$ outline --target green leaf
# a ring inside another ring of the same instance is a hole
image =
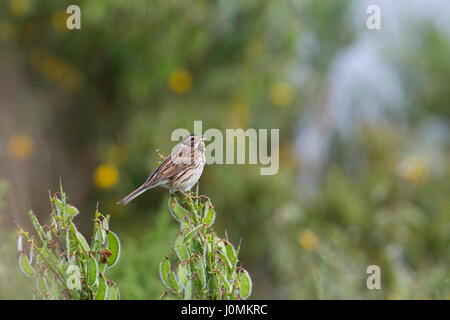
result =
[[[21,253],[19,257],[19,266],[21,271],[28,277],[32,278],[36,275],[36,271],[34,269],[31,265],[29,260],[28,259],[25,254]]]
[[[183,263],[185,271],[187,277],[190,278],[192,274],[191,269],[191,261],[187,261]]]
[[[192,298],[193,286],[193,282],[192,280],[188,280],[185,286],[185,300],[191,300]]]
[[[225,248],[226,254],[229,260],[232,265],[232,268],[234,268],[237,261],[236,253],[232,245],[226,242],[225,244]]]
[[[217,291],[218,287],[217,289],[218,282],[216,277],[214,276],[213,276],[209,278],[208,283],[207,282],[208,291],[210,294],[214,294]]]
[[[91,244],[91,251],[98,251],[100,250],[103,243],[104,243],[104,239],[102,235],[101,229],[97,221],[95,224],[95,230],[93,240]]]
[[[77,232],[76,235],[77,239],[81,246],[84,251],[87,252],[90,250],[89,246],[86,239],[85,238],[80,232]]]
[[[185,243],[184,242],[184,237],[182,233],[180,233],[177,237],[175,241],[175,250],[177,254],[177,255],[181,261],[187,260],[189,257],[189,255],[187,247]]]
[[[49,284],[49,288],[50,294],[54,300],[60,300],[60,293],[59,282],[55,281],[53,281]],[[48,282],[47,283],[48,285]]]
[[[181,262],[178,266],[178,273],[177,271],[179,283],[185,288],[187,283],[188,279],[184,265]]]
[[[29,213],[30,218],[31,222],[37,233],[42,242],[43,241],[44,241],[45,234],[44,231],[37,218],[34,214],[32,210],[30,210]]]
[[[99,276],[98,281],[99,282],[97,292],[95,298],[95,300],[105,300],[108,295],[108,286],[105,278],[101,276]]]
[[[107,230],[109,229],[109,223],[110,217],[108,214],[102,221],[103,228]]]
[[[160,263],[159,269],[160,277],[166,287],[171,288],[169,285],[169,276],[168,274],[170,270],[170,263],[166,256],[166,258]]]
[[[246,270],[242,270],[241,274],[240,285],[240,294],[241,298],[246,299],[251,295],[252,289],[252,282],[250,276]]]
[[[168,258],[169,257],[165,257],[163,261],[160,263],[160,267],[159,270],[161,279],[163,283],[168,289],[172,289],[176,291],[178,291],[179,287],[176,279],[170,267],[170,262]]]
[[[113,286],[109,286],[108,291],[108,295],[107,300],[119,300],[120,298],[120,294],[119,290],[116,286],[112,285]]]
[[[86,252],[90,250],[90,248],[85,238],[78,230],[75,225],[72,221],[69,221],[69,226],[71,231],[72,231],[76,238],[82,249]]]
[[[89,257],[88,270],[88,282],[89,286],[93,286],[98,280],[99,267],[98,264],[97,260],[91,257]]]
[[[181,221],[180,224],[180,230],[188,230],[190,229],[190,225],[189,223],[185,221]]]
[[[112,255],[108,257],[107,262],[108,268],[112,268],[117,262],[120,256],[120,243],[119,239],[116,234],[110,231],[109,230],[107,235],[108,241],[108,249],[112,254]]]
[[[79,210],[75,207],[71,205],[67,205],[65,202],[65,198],[64,201],[63,201],[55,197],[52,201],[54,202],[56,207],[57,207],[57,214],[70,219],[70,220],[74,217],[79,213]]]
[[[61,273],[65,274],[68,266],[68,263],[65,261],[67,260],[61,259],[58,264],[58,269]]]
[[[170,285],[173,289],[174,290],[178,292],[181,288],[175,275],[173,271],[171,269],[169,272],[169,283]]]
[[[206,267],[207,261],[207,255],[208,247],[208,243],[206,240],[203,246],[203,253],[202,258],[202,262]]]
[[[185,243],[187,243],[200,229],[201,231],[202,225],[199,225],[196,227],[188,233],[187,234],[184,239]]]
[[[50,294],[46,280],[43,274],[41,274],[37,277],[36,282],[36,287],[38,291],[38,292],[42,297],[46,297],[46,293],[48,292]]]
[[[231,270],[233,269],[233,266],[228,258],[225,253],[224,253],[220,250],[218,250],[216,251],[225,263],[226,264],[228,269]]]
[[[76,216],[79,212],[79,210],[73,206],[71,205],[67,205],[65,208],[65,212],[66,216],[70,218],[71,219]]]
[[[211,252],[210,253],[214,251],[216,244],[217,241],[220,240],[215,234],[214,232],[207,234],[207,252]]]
[[[40,296],[38,292],[35,291],[33,294],[33,295],[32,299],[35,300],[43,300],[43,297]]]
[[[206,276],[205,267],[201,259],[195,259],[194,262],[195,267],[197,270],[198,271],[198,275],[202,288],[205,288],[206,286]]]
[[[64,209],[64,203],[59,199],[55,197],[54,196],[53,201],[58,211],[59,216],[60,215],[63,215]]]
[[[37,254],[36,257],[36,264],[41,264],[45,262],[45,261],[41,255],[42,254]]]
[[[237,261],[236,257],[236,253],[233,247],[227,241],[223,240],[220,240],[215,243],[218,248],[217,252],[222,259],[223,259],[227,266],[227,275],[229,279],[231,278],[235,265]]]
[[[231,290],[231,287],[228,281],[225,276],[224,276],[222,272],[218,272],[218,275],[221,282],[226,288],[228,292]]]
[[[215,212],[209,204],[207,204],[205,205],[204,214],[203,223],[206,223],[210,228],[214,223],[216,214],[215,213]]]
[[[102,246],[106,241],[107,240],[107,236],[105,231],[100,224],[99,220],[98,222],[97,220],[95,223],[95,230],[93,240],[91,244],[91,249],[92,251],[96,251],[101,250]]]
[[[179,222],[183,221],[185,216],[188,214],[188,211],[183,208],[175,198],[176,197],[172,196],[169,199],[169,204],[168,204],[171,215]]]

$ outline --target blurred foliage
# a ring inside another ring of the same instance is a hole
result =
[[[3,90],[2,106],[12,118],[13,128],[0,138],[2,178],[7,179],[15,192],[27,190],[31,207],[45,213],[44,191],[61,177],[83,213],[98,201],[110,217],[122,239],[122,258],[110,274],[120,286],[122,298],[158,298],[163,289],[158,273],[159,263],[166,254],[167,243],[177,234],[177,227],[166,212],[167,191],[160,189],[151,190],[124,209],[114,203],[144,181],[159,159],[155,150],[167,155],[175,143],[170,141],[171,131],[181,127],[193,130],[193,120],[203,120],[203,128],[280,128],[280,171],[275,176],[260,176],[258,165],[207,165],[200,181],[200,191],[213,199],[218,213],[216,224],[220,230],[226,229],[233,244],[243,237],[241,257],[252,276],[254,288],[252,298],[444,298],[448,296],[450,213],[449,123],[450,41],[428,21],[410,27],[409,43],[397,42],[384,52],[390,68],[397,73],[404,95],[397,110],[386,112],[387,121],[377,123],[348,120],[349,134],[332,133],[327,158],[320,170],[319,185],[313,198],[306,198],[296,181],[306,172],[295,148],[299,123],[329,95],[328,81],[336,56],[354,43],[356,32],[350,21],[352,1],[176,1],[77,1],[81,9],[82,30],[65,30],[65,11],[71,0],[12,0],[0,2],[0,55],[5,82],[20,90]],[[365,268],[377,263],[382,269],[382,290],[367,290]],[[14,250],[9,251],[8,240],[0,244],[9,271],[16,262]],[[7,280],[0,279],[0,293],[9,292],[11,297],[18,297],[20,289]],[[444,138],[429,140],[421,138],[428,125],[444,133]],[[89,232],[91,224],[89,217],[80,217],[80,230]],[[10,162],[26,173],[27,181],[16,178]],[[315,124],[325,136],[326,129],[321,122]],[[4,212],[7,218],[25,214]],[[15,94],[19,97],[16,103],[7,97]],[[9,203],[19,199],[11,194]]]
[[[7,231],[3,223],[4,217],[3,215],[4,211],[4,207],[3,203],[4,195],[8,187],[6,182],[0,179],[0,258],[0,299],[32,299],[32,284],[24,278],[19,269],[17,261],[18,255],[16,248],[17,238],[17,233],[13,231]]]

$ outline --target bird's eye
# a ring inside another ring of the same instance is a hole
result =
[[[194,141],[196,139],[193,137],[191,137],[191,141]]]

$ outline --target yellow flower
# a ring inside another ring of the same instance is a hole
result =
[[[280,82],[275,84],[270,88],[269,93],[269,97],[272,103],[278,106],[285,106],[289,105],[292,101],[294,97],[294,90],[292,86],[290,84],[282,82]]]
[[[29,0],[10,0],[10,9],[13,14],[17,16],[22,16],[27,10],[29,6]]]
[[[179,69],[172,72],[169,78],[169,84],[172,91],[178,94],[183,94],[187,92],[191,89],[192,83],[192,78],[189,72],[183,69]]]
[[[96,185],[100,188],[104,189],[108,189],[113,187],[117,184],[119,177],[119,172],[116,166],[112,164],[103,164],[99,166],[95,169],[94,176],[94,181]]]
[[[68,30],[66,24],[67,15],[65,11],[61,10],[59,11],[58,11],[53,14],[51,19],[53,28],[58,31],[66,31]]]
[[[298,240],[301,246],[305,249],[309,251],[315,250],[317,247],[319,242],[317,237],[315,233],[313,231],[306,229],[299,234]]]
[[[31,137],[25,134],[15,134],[10,138],[8,142],[7,147],[8,152],[11,157],[21,159],[25,159],[29,158],[33,151],[34,143]]]

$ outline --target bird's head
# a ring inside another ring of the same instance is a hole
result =
[[[204,141],[207,138],[203,135],[193,134],[191,134],[184,137],[182,143],[184,145],[195,148],[200,150],[204,150],[205,146]]]

